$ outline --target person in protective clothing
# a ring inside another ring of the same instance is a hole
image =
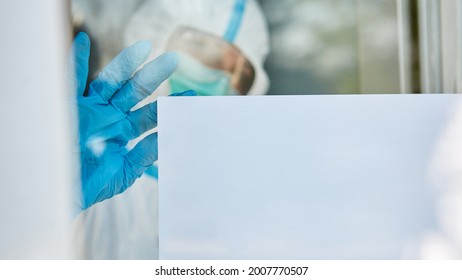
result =
[[[193,90],[199,95],[253,95],[266,93],[269,83],[262,65],[269,51],[268,31],[264,17],[257,2],[253,0],[186,0],[176,1],[158,0],[118,1],[95,1],[75,0],[73,9],[88,30],[95,44],[99,46],[101,64],[106,64],[115,52],[128,46],[122,53],[114,58],[85,90],[85,81],[89,70],[81,65],[88,62],[89,40],[85,35],[78,34],[75,45],[76,57],[78,103],[80,120],[80,141],[82,168],[82,195],[80,208],[85,209],[75,220],[77,248],[79,257],[91,259],[158,259],[157,166],[151,163],[157,159],[156,135],[152,133],[156,125],[156,97],[174,92],[182,92],[174,95],[194,95]],[[115,30],[124,30],[124,36],[113,36]],[[144,65],[141,70],[135,71],[146,61],[151,61],[152,57],[157,59]],[[110,7],[119,8],[115,13]],[[170,80],[162,84],[173,73]]]

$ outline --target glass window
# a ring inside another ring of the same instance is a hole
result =
[[[266,0],[260,2],[267,17],[270,30],[272,50],[266,65],[271,81],[270,94],[328,94],[351,93],[400,93],[400,60],[399,51],[400,35],[398,31],[398,9],[396,1],[382,0],[292,0],[286,1]]]

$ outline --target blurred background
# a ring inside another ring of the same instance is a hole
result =
[[[440,93],[459,92],[460,52],[460,24],[461,8],[460,1],[394,0],[347,0],[343,1],[299,0],[280,1],[274,0],[259,0],[268,21],[271,38],[271,52],[266,64],[271,82],[270,94],[379,93]]]
[[[382,93],[400,93],[400,48],[411,52],[412,37],[403,37],[400,28],[409,28],[412,20],[409,14],[406,23],[399,16],[399,12],[410,13],[411,3],[417,1],[406,1],[406,5],[399,1],[375,0],[371,1],[351,0],[343,1],[297,0],[283,1],[272,0],[268,1],[260,1],[269,23],[271,42],[271,51],[266,65],[271,81],[270,94],[277,94]],[[409,71],[411,60],[401,62],[406,63],[404,71]]]
[[[460,52],[462,48],[459,38],[461,9],[460,0],[345,0],[341,1],[333,0],[258,0],[266,20],[269,33],[270,52],[264,65],[270,81],[270,87],[267,93],[272,95],[303,94],[414,93],[452,93],[461,91],[459,84],[461,63]],[[138,15],[146,2],[157,2],[142,0],[129,1],[119,0],[114,1],[98,0],[71,0],[74,30],[85,30],[93,35],[94,49],[94,69],[93,74],[106,62],[97,53],[103,56],[108,54],[112,56],[125,47],[124,34],[134,29],[127,28],[132,17]]]

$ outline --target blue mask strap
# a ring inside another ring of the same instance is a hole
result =
[[[238,31],[240,27],[247,2],[247,0],[235,0],[235,2],[232,15],[230,20],[226,31],[224,35],[224,39],[229,42],[233,43],[236,37]]]

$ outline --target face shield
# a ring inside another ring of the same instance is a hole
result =
[[[198,95],[246,95],[249,91],[255,79],[255,71],[252,65],[237,47],[221,38],[212,34],[188,27],[179,27],[173,34],[167,46],[167,50],[177,52],[179,59],[179,65],[177,70],[170,78],[170,83],[172,92],[179,92],[191,89],[195,90]]]
[[[241,95],[246,95],[250,90],[255,79],[255,70],[251,63],[237,47],[233,43],[240,26],[244,10],[247,0],[236,0],[231,19],[223,38],[217,36],[191,27],[179,26],[173,33],[167,45],[167,50],[177,52],[179,59],[179,65],[176,72],[171,76],[169,80],[172,92],[180,92],[192,89],[199,95],[206,96]]]

